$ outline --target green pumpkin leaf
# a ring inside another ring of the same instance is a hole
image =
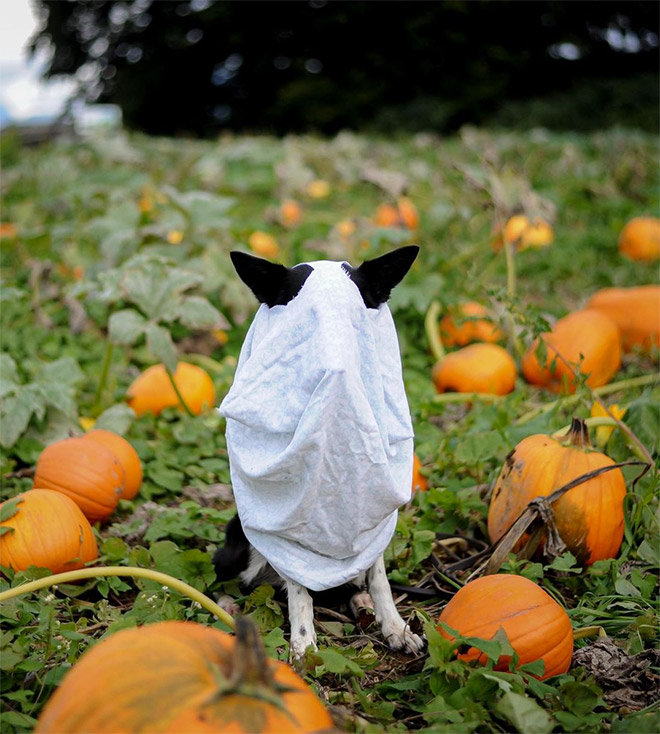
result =
[[[552,731],[556,723],[551,715],[529,697],[515,692],[511,691],[505,693],[494,708],[515,727],[517,731],[526,734],[530,732],[537,734],[547,734]]]
[[[177,356],[177,351],[170,334],[168,330],[154,323],[149,323],[146,328],[147,344],[147,349],[173,373],[176,369],[178,359]]]
[[[147,323],[144,317],[134,309],[124,309],[111,315],[108,322],[108,337],[111,343],[123,345],[131,345],[135,343],[140,336],[144,333]]]

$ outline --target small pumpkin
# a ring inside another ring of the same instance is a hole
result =
[[[0,537],[0,564],[20,572],[32,566],[47,568],[54,574],[79,569],[98,557],[97,543],[90,524],[76,503],[64,494],[44,489],[32,489],[0,504],[0,510],[6,511],[11,503],[16,503],[16,513],[0,523],[0,527],[11,531],[3,531]]]
[[[514,390],[517,371],[514,361],[507,351],[499,345],[484,343],[475,343],[448,354],[438,361],[433,368],[432,376],[437,392],[486,393],[504,395]]]
[[[504,227],[504,237],[500,230],[496,230],[492,245],[495,251],[501,250],[505,241],[511,243],[520,251],[528,249],[538,249],[550,245],[554,239],[554,231],[551,225],[542,218],[536,217],[531,220],[525,215],[519,214],[509,218]]]
[[[268,659],[254,626],[239,617],[236,638],[217,629],[190,622],[166,621],[116,632],[87,651],[66,675],[43,709],[35,729],[36,733],[75,732],[91,733],[184,732],[188,734],[203,732],[316,732],[333,729],[332,719],[310,687],[285,663]]]
[[[422,464],[418,456],[414,454],[413,467],[412,493],[420,491],[426,491],[428,484],[427,478],[421,473]]]
[[[106,520],[114,511],[120,498],[124,494],[126,478],[124,470],[118,458],[110,449],[98,442],[84,438],[70,438],[53,443],[44,449],[37,460],[33,487],[61,492],[71,498],[80,508],[90,522]]]
[[[633,260],[650,262],[660,258],[660,218],[648,216],[644,217],[635,217],[627,222],[620,234],[618,246],[621,254]]]
[[[560,357],[558,353],[576,369],[587,375],[586,383],[591,387],[597,387],[608,383],[620,367],[622,350],[620,333],[617,326],[608,316],[594,309],[586,309],[573,312],[558,320],[550,332],[542,334],[541,338],[546,346],[546,357],[544,362],[540,362],[536,352],[540,340],[535,340],[523,357],[522,366],[522,374],[528,382],[556,392],[564,391],[575,392],[575,382],[573,373]]]
[[[468,583],[456,593],[441,613],[438,622],[446,624],[463,636],[490,640],[502,627],[519,658],[519,666],[542,660],[545,666],[544,674],[539,676],[542,680],[566,672],[570,666],[573,649],[573,633],[569,618],[565,610],[537,584],[521,575],[497,574],[482,577]],[[458,656],[467,661],[476,660],[483,664],[487,659],[486,655],[473,647]],[[502,656],[496,666],[496,670],[509,670],[510,657]],[[440,634],[449,639],[453,639],[452,635],[439,626]]]
[[[167,407],[177,407],[181,409],[181,405],[163,364],[159,364],[148,368],[129,385],[127,393],[127,402],[138,417],[148,412],[158,414]],[[213,407],[215,400],[215,391],[212,379],[201,367],[185,362],[179,362],[173,376],[178,389],[187,405],[193,413],[198,414]]]
[[[113,452],[124,469],[125,475],[125,486],[121,498],[130,500],[136,496],[142,483],[143,473],[139,456],[133,446],[121,436],[111,431],[100,429],[94,429],[85,434],[83,438],[95,441],[105,446]]]
[[[627,352],[637,348],[648,351],[660,345],[660,285],[645,285],[636,287],[624,288],[605,288],[598,291],[587,301],[586,308],[596,310],[606,315],[616,323],[621,334],[623,350]]]
[[[419,215],[417,209],[411,200],[407,197],[399,197],[395,204],[382,204],[376,210],[374,217],[374,222],[378,227],[397,228],[406,228],[410,230],[416,230],[419,225]]]
[[[253,252],[258,256],[272,259],[278,257],[279,253],[279,247],[276,239],[272,235],[262,231],[255,231],[249,236],[248,243]]]
[[[287,228],[292,228],[300,224],[302,217],[302,211],[299,203],[294,200],[285,200],[281,205],[279,212],[279,220],[281,225]]]
[[[575,418],[565,439],[557,439],[544,434],[536,434],[523,439],[508,456],[495,485],[488,513],[488,533],[492,542],[497,542],[506,532],[532,499],[545,496],[580,476],[596,469],[614,464],[613,460],[590,446],[587,425],[580,419]],[[626,494],[625,481],[621,470],[617,468],[602,474],[575,487],[554,502],[552,507],[558,532],[568,548],[581,564],[592,565],[595,561],[615,557],[620,549],[624,530],[623,500]]]
[[[450,308],[440,321],[439,326],[442,342],[446,347],[464,346],[472,342],[485,342],[494,343],[503,339],[503,332],[492,322],[487,308],[477,302],[469,301]]]

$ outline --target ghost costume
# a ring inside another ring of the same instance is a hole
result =
[[[248,332],[239,357],[234,383],[218,410],[227,418],[226,435],[232,483],[240,519],[248,540],[282,576],[318,592],[348,582],[372,566],[385,549],[394,533],[398,507],[410,500],[413,456],[413,430],[403,383],[399,347],[393,319],[386,303],[375,309],[367,309],[357,286],[338,262],[321,261],[308,264],[313,268],[299,293],[286,306],[261,306]]]

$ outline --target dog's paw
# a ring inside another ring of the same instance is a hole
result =
[[[217,602],[218,606],[226,612],[233,617],[240,614],[240,608],[233,598],[227,595],[217,597]]]
[[[314,652],[318,649],[315,631],[312,629],[308,631],[305,627],[301,627],[295,634],[292,632],[290,643],[290,652],[289,657],[291,662],[300,662],[304,660],[308,649],[310,649]]]
[[[422,651],[426,644],[424,638],[414,633],[410,629],[403,621],[401,625],[383,626],[383,635],[389,647],[394,650],[416,654]]]

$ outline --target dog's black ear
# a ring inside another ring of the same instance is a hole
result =
[[[413,263],[419,251],[419,246],[411,245],[400,248],[378,258],[363,263],[358,268],[351,268],[347,263],[343,266],[360,291],[365,305],[369,308],[377,308],[388,300],[392,290],[404,277]]]
[[[297,295],[312,270],[311,266],[303,264],[290,269],[282,265],[238,251],[231,251],[230,256],[237,273],[241,279],[252,291],[260,303],[264,303],[270,307],[277,305],[285,305]]]

